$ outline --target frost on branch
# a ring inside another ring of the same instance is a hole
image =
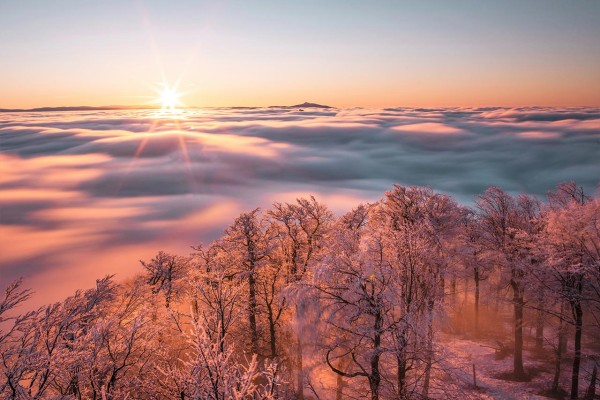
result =
[[[95,288],[79,291],[62,301],[33,310],[27,305],[33,293],[17,281],[9,285],[0,298],[0,398],[13,399],[309,399],[342,399],[351,398],[390,399],[527,397],[532,393],[564,397],[595,396],[600,322],[600,200],[583,192],[575,183],[564,183],[549,194],[546,204],[532,196],[511,194],[493,186],[477,197],[474,207],[460,206],[454,199],[427,188],[396,185],[377,202],[361,205],[337,217],[313,197],[241,213],[215,242],[193,247],[189,255],[176,255],[160,251],[149,261],[143,261],[140,275],[119,283],[111,276],[97,280]],[[495,356],[494,348],[506,354],[506,360]]]

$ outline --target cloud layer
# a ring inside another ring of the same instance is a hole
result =
[[[394,183],[430,186],[468,203],[489,185],[498,185],[511,192],[525,192],[542,196],[560,181],[575,180],[590,192],[596,188],[600,175],[600,109],[493,109],[414,109],[396,108],[380,110],[360,109],[333,110],[245,109],[188,110],[175,119],[140,110],[0,114],[0,287],[17,276],[26,276],[44,300],[56,299],[108,272],[126,275],[139,271],[137,259],[150,257],[160,249],[186,252],[190,245],[216,238],[238,212],[312,193],[340,212],[362,201],[375,200]]]

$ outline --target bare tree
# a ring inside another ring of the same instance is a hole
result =
[[[291,291],[298,294],[298,284],[305,280],[310,265],[315,261],[315,257],[321,248],[325,236],[329,229],[333,216],[326,206],[318,202],[311,195],[310,199],[299,198],[295,203],[275,203],[272,210],[267,213],[274,223],[275,231],[279,246],[278,250],[281,254],[280,260],[284,263],[286,274],[286,281],[292,285]],[[305,313],[304,309],[306,305],[302,296],[296,296],[294,303],[296,334],[296,368],[297,399],[304,399],[303,335],[304,336]]]
[[[22,386],[21,382],[36,361],[35,342],[36,338],[34,322],[40,311],[33,311],[22,314],[13,314],[19,306],[23,305],[32,295],[31,289],[22,289],[22,278],[9,284],[0,300],[0,359],[2,367],[2,379],[0,383],[0,394],[7,399],[27,398],[27,389]]]
[[[172,301],[177,298],[183,291],[178,287],[178,283],[182,281],[187,272],[188,264],[188,259],[185,257],[169,254],[163,251],[159,251],[157,255],[151,261],[147,262],[140,260],[141,265],[146,269],[148,278],[147,283],[153,287],[153,293],[163,292],[165,299],[165,303],[166,309],[170,307]]]
[[[234,271],[235,275],[246,283],[247,293],[247,310],[248,326],[250,337],[250,346],[252,353],[259,354],[259,333],[258,320],[257,279],[260,269],[264,267],[270,248],[270,243],[266,223],[259,214],[259,208],[250,212],[241,214],[227,230],[225,235],[220,242],[224,251],[228,252],[233,265],[238,267]]]
[[[222,259],[219,245],[213,245],[205,251],[200,247],[195,248],[195,258],[197,262],[197,272],[194,277],[192,285],[193,309],[193,315],[201,321],[204,331],[210,339],[219,344],[220,351],[224,351],[225,345],[225,339],[236,322],[239,318],[240,313],[243,309],[242,300],[242,286],[237,282],[233,268],[228,263],[228,258]]]
[[[168,358],[156,367],[155,381],[150,383],[150,388],[166,397],[182,399],[241,400],[258,398],[268,400],[277,399],[283,384],[279,379],[277,365],[268,362],[260,371],[256,353],[249,359],[237,359],[234,344],[224,346],[225,338],[215,339],[210,336],[204,328],[200,318],[193,317],[190,331],[183,334],[187,344],[187,348],[177,363],[171,362]]]
[[[461,215],[463,217],[460,219],[462,226],[460,233],[462,241],[462,259],[466,268],[471,270],[474,287],[474,312],[475,316],[474,329],[476,336],[479,332],[479,328],[481,289],[482,282],[488,278],[492,271],[492,266],[484,261],[484,246],[482,242],[482,230],[478,215],[470,209],[464,209]]]
[[[513,373],[516,379],[522,379],[525,375],[523,364],[523,328],[525,284],[525,278],[532,263],[536,262],[531,254],[531,247],[534,242],[534,235],[539,231],[538,222],[540,203],[536,199],[525,196],[514,198],[497,187],[491,187],[482,195],[478,196],[477,206],[479,210],[484,236],[484,241],[489,251],[496,254],[496,261],[501,272],[506,275],[513,294],[512,299],[514,314],[514,346]]]
[[[389,247],[395,247],[394,253],[397,260],[404,260],[403,252],[410,244],[411,238],[418,237],[429,248],[428,252],[419,254],[424,266],[426,278],[422,282],[422,289],[425,296],[427,312],[425,316],[426,322],[426,335],[425,368],[422,395],[428,397],[433,356],[433,343],[434,339],[433,314],[437,302],[444,301],[446,276],[450,273],[454,275],[449,262],[453,255],[457,244],[458,222],[462,212],[455,201],[448,196],[434,193],[431,189],[418,187],[407,187],[396,185],[393,190],[386,192],[380,211],[383,217],[382,223],[386,231],[388,238],[399,236]],[[396,246],[407,238],[410,240],[402,247]]]
[[[375,400],[379,399],[381,381],[380,360],[384,350],[382,341],[384,334],[393,328],[393,323],[385,320],[394,308],[388,301],[391,297],[391,271],[388,264],[384,259],[382,242],[365,243],[365,233],[368,207],[362,206],[342,218],[334,229],[331,245],[339,250],[326,258],[317,276],[316,287],[320,292],[326,305],[327,321],[334,333],[340,340],[334,340],[326,353],[326,361],[331,370],[341,376],[348,378],[363,377],[368,381],[371,399]],[[344,371],[334,366],[334,362],[345,358],[351,360],[351,371]],[[361,248],[366,245],[370,247],[365,251]]]
[[[571,383],[571,399],[577,399],[579,390],[579,381],[582,347],[584,307],[585,303],[598,305],[600,293],[599,283],[600,247],[600,201],[586,197],[573,183],[559,185],[556,191],[549,196],[551,207],[547,215],[548,222],[544,237],[545,248],[548,253],[548,264],[552,270],[552,274],[559,286],[562,299],[569,304],[571,313],[571,321],[575,328],[574,344],[575,352],[573,363]]]

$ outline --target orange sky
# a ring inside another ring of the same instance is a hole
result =
[[[159,82],[179,83],[183,103],[192,106],[253,106],[286,105],[309,101],[341,107],[432,106],[517,106],[534,105],[567,106],[600,105],[600,3],[593,1],[570,2],[538,0],[485,3],[475,1],[437,2],[382,1],[377,3],[350,1],[317,2],[233,1],[218,2],[198,1],[159,2],[131,1],[80,2],[76,1],[0,3],[0,48],[4,49],[0,69],[0,108],[24,108],[45,106],[146,104],[154,99]]]

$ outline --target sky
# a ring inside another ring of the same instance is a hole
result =
[[[450,106],[600,106],[600,2],[593,0],[569,1],[548,0],[394,1],[317,0],[291,1],[160,1],[0,0],[0,108],[25,108],[47,106],[142,105],[154,100],[158,83],[177,84],[185,105],[202,107],[287,105],[310,101],[339,107]]]

